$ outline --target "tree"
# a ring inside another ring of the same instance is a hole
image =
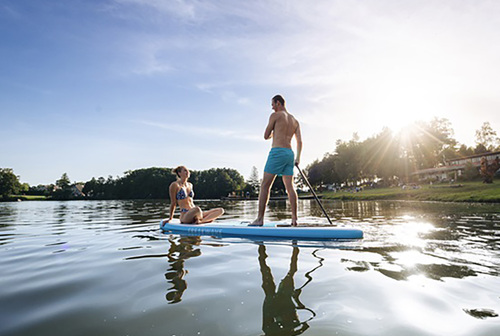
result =
[[[275,195],[285,195],[286,193],[286,188],[283,181],[282,176],[276,176],[276,177],[271,188],[271,192]]]
[[[486,147],[486,146],[480,143],[479,144],[478,143],[474,149],[474,154],[481,154],[488,153],[489,151]]]
[[[407,173],[415,170],[435,167],[439,164],[443,164],[447,158],[446,155],[450,156],[450,152],[454,154],[454,149],[458,142],[453,138],[454,132],[448,119],[442,118],[434,118],[429,122],[419,121],[415,123],[409,128],[405,130],[405,134],[400,136],[402,140],[401,147],[403,156],[409,169]]]
[[[457,157],[465,157],[469,156],[474,155],[474,149],[470,147],[465,146],[467,145],[462,144],[458,150],[457,149],[457,153],[456,151]]]
[[[18,193],[21,187],[21,185],[19,181],[19,177],[15,175],[12,169],[8,168],[0,168],[0,196],[6,198],[11,195]]]
[[[484,122],[480,129],[476,131],[476,143],[478,146],[481,145],[489,152],[493,151],[500,147],[500,139],[497,135],[496,131],[494,131],[489,122]]]
[[[366,139],[362,144],[361,152],[362,172],[362,177],[366,180],[371,180],[382,179],[385,184],[390,184],[399,174],[399,161],[400,145],[397,137],[395,137],[390,129],[384,128],[382,132],[371,138]]]
[[[337,159],[335,162],[336,171],[340,180],[347,183],[355,183],[360,180],[362,173],[362,169],[361,160],[362,156],[361,149],[361,144],[359,141],[359,136],[355,132],[352,139],[348,142],[337,140],[336,152],[335,154]]]
[[[336,163],[337,159],[336,155],[330,153],[326,153],[321,161],[316,160],[311,164],[306,167],[306,174],[308,179],[312,186],[319,186],[325,184],[339,184],[342,182],[339,177],[336,170]]]
[[[67,174],[68,173],[64,173],[59,180],[56,181],[56,186],[61,189],[66,189],[70,187],[71,182]]]
[[[243,176],[236,170],[227,168],[213,168],[208,170],[197,172],[195,171],[191,172],[191,180],[194,186],[196,194],[199,198],[212,199],[223,197],[234,191],[240,191],[244,190],[245,184]]]
[[[254,165],[251,170],[250,176],[246,184],[247,184],[244,190],[249,192],[251,196],[257,195],[259,191],[260,184],[260,180],[257,168]]]
[[[317,186],[321,184],[322,182],[321,169],[319,160],[315,160],[315,161],[306,167],[306,172],[307,178],[309,182],[312,186]]]
[[[109,198],[130,199],[164,199],[169,197],[169,186],[176,178],[171,169],[165,168],[151,167],[153,168],[140,169],[132,171],[127,171],[125,176],[114,182],[110,176],[107,181],[103,177],[99,182],[105,195]]]
[[[24,194],[26,194],[30,189],[30,185],[27,183],[22,183],[20,186],[20,187],[19,191]]]
[[[497,156],[496,159],[491,163],[489,163],[486,157],[482,157],[481,160],[480,173],[483,178],[483,183],[493,183],[493,178],[496,172],[500,167],[500,160]]]
[[[71,182],[66,172],[61,176],[61,178],[56,181],[56,189],[52,195],[53,198],[56,199],[62,200],[66,200],[71,198]]]
[[[474,166],[471,162],[467,162],[465,165],[464,170],[463,179],[467,181],[471,181],[477,179],[480,175],[478,167]]]
[[[96,197],[97,191],[97,180],[93,177],[91,180],[86,182],[83,189],[84,194],[88,196],[86,197],[93,198],[98,198]]]

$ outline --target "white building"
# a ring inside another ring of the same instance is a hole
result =
[[[492,163],[495,159],[500,157],[500,151],[480,154],[470,156],[448,160],[446,160],[446,164],[443,166],[419,170],[411,174],[414,176],[418,176],[419,181],[434,180],[439,180],[437,181],[448,180],[450,173],[452,173],[455,180],[464,173],[465,168],[467,163],[471,163],[471,164],[479,169],[481,160],[482,157],[486,157],[489,163]]]

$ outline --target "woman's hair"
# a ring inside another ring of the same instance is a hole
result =
[[[174,168],[172,172],[178,177],[180,177],[180,175],[179,175],[182,170],[187,168],[184,166],[179,166],[175,168],[175,170]]]

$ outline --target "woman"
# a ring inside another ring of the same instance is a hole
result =
[[[190,177],[190,171],[184,166],[179,166],[172,171],[177,175],[177,181],[172,182],[169,188],[169,192],[171,201],[169,219],[164,221],[164,223],[172,220],[176,206],[179,205],[180,209],[180,222],[184,224],[202,224],[212,222],[224,213],[224,208],[217,208],[206,211],[203,212],[200,207],[194,205],[193,199],[194,195],[192,183],[188,182],[188,178]]]

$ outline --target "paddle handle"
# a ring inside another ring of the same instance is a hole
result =
[[[305,180],[308,186],[314,197],[318,203],[324,214],[328,220],[331,225],[334,225],[329,217],[327,213],[316,194],[310,183],[303,172],[302,171],[297,163],[295,165],[299,171],[299,172],[304,180]]]

